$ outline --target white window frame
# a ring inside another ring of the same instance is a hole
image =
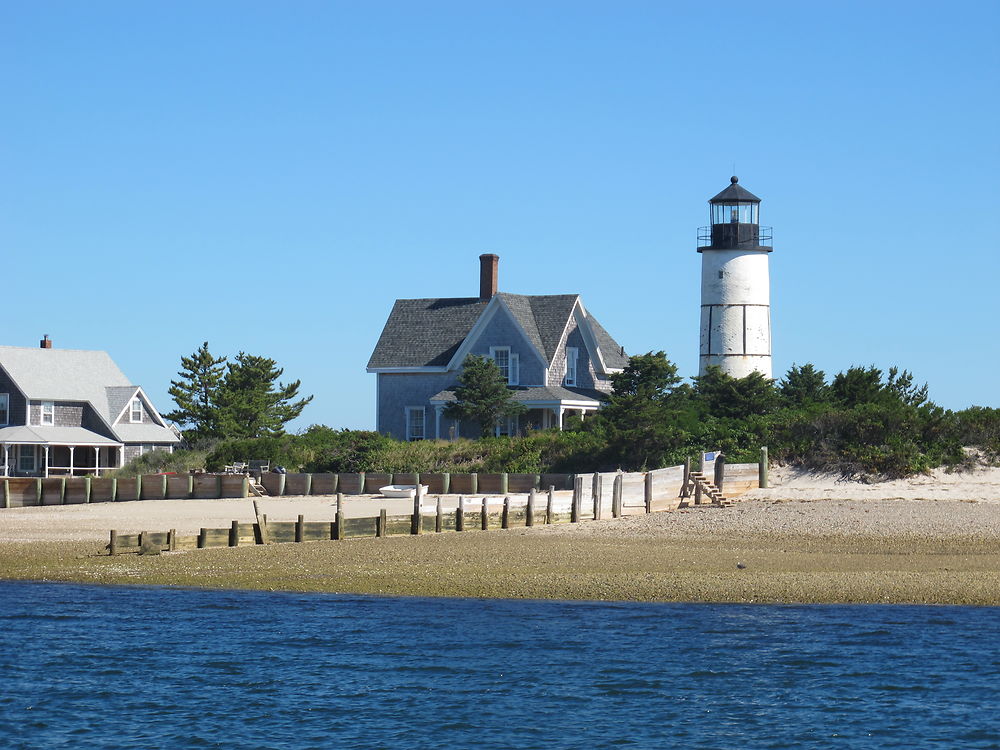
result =
[[[138,397],[136,397],[131,400],[129,410],[130,410],[129,419],[130,423],[142,423],[142,400]],[[138,412],[138,418],[136,418],[136,412]]]
[[[573,386],[577,386],[578,370],[578,348],[574,347],[566,347],[566,370],[564,380],[564,385]]]
[[[490,346],[490,357],[499,368],[508,385],[518,385],[519,381],[519,355],[511,350],[510,346]],[[497,360],[497,355],[501,353],[506,353],[507,357],[507,372],[504,374],[504,368]]]
[[[0,420],[0,425],[5,425],[9,424],[9,393],[0,393],[0,413],[2,413],[2,420]]]
[[[409,406],[405,408],[405,437],[407,442],[427,439],[427,429],[426,411],[425,407]],[[415,425],[412,415],[416,413],[420,413],[420,422],[421,434],[417,436],[412,435],[412,430]]]
[[[507,436],[515,436],[519,428],[519,416],[515,416],[503,417],[498,421],[495,427],[494,433],[496,437]]]
[[[55,402],[51,401],[42,401],[40,404],[40,420],[39,424],[42,426],[54,426],[55,422]],[[48,415],[48,421],[46,418]]]

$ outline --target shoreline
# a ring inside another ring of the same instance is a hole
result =
[[[779,488],[767,491],[771,499],[754,499],[725,508],[698,508],[600,521],[516,529],[199,550],[158,555],[107,555],[97,540],[0,541],[0,578],[7,580],[400,596],[715,603],[880,603],[1000,605],[1000,504],[990,500],[782,500]]]

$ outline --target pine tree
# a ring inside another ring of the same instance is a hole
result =
[[[281,435],[285,424],[299,416],[306,405],[311,402],[313,395],[295,401],[302,381],[297,380],[286,385],[277,381],[284,372],[273,359],[247,354],[241,351],[228,366],[218,393],[218,420],[221,433],[227,439],[242,439]]]
[[[163,416],[184,428],[185,437],[192,443],[208,438],[220,437],[217,408],[217,398],[225,370],[226,357],[215,358],[209,351],[207,341],[190,357],[181,357],[182,370],[178,372],[180,379],[172,382],[168,392],[178,408]]]
[[[493,360],[469,354],[464,361],[462,372],[459,376],[459,384],[455,391],[456,401],[448,405],[444,410],[445,416],[451,419],[475,421],[479,425],[482,437],[489,436],[500,419],[519,415],[525,411],[525,407],[514,400],[499,368]]]

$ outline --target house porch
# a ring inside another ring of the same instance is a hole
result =
[[[4,477],[98,476],[122,466],[124,446],[120,444],[106,444],[96,445],[16,442],[1,442]]]

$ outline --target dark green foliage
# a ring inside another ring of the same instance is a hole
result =
[[[173,473],[183,474],[198,469],[204,468],[206,463],[206,452],[199,450],[176,450],[172,453],[164,450],[156,450],[137,457],[120,468],[107,474],[107,476],[124,477],[133,477],[146,474]]]
[[[285,424],[299,416],[306,405],[312,400],[312,396],[296,400],[300,385],[299,379],[286,385],[277,381],[284,372],[273,359],[240,352],[228,366],[217,395],[217,410],[219,430],[223,436],[229,439],[256,438],[282,435]]]
[[[811,362],[800,367],[793,364],[786,375],[779,384],[779,393],[784,406],[799,407],[812,403],[824,403],[830,400],[830,389],[825,379],[825,372],[815,369]]]
[[[221,436],[218,420],[217,402],[218,394],[225,372],[226,357],[215,358],[209,351],[207,341],[190,357],[181,357],[182,368],[179,372],[180,380],[172,381],[168,392],[178,408],[163,416],[184,428],[184,434],[189,443],[196,444],[205,440]]]
[[[459,384],[455,391],[456,401],[448,405],[444,410],[444,415],[451,419],[470,420],[479,424],[482,437],[486,437],[492,433],[499,419],[519,415],[525,411],[524,406],[514,400],[499,368],[493,360],[469,354],[464,360],[462,372],[459,377]]]
[[[695,397],[707,414],[718,417],[740,419],[770,413],[778,406],[779,401],[777,392],[772,381],[759,373],[754,372],[743,378],[734,378],[726,374],[717,366],[709,366],[704,375],[693,378]]]

